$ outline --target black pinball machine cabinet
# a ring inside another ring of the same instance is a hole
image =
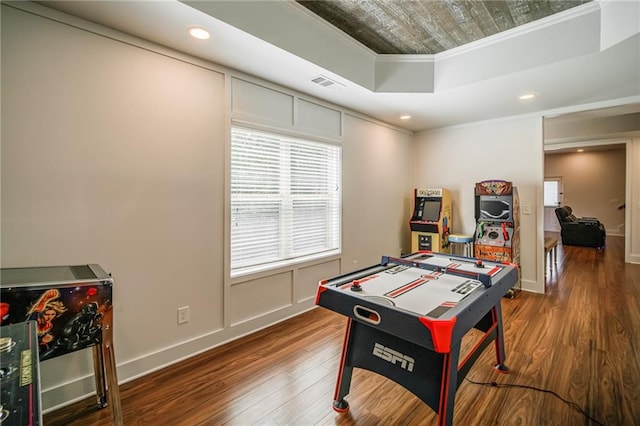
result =
[[[113,279],[100,265],[94,264],[68,266],[51,266],[4,268],[0,269],[0,324],[3,331],[6,326],[13,326],[27,322],[34,325],[36,337],[35,347],[37,350],[39,363],[80,350],[91,348],[93,353],[94,374],[98,409],[111,405],[112,423],[118,425],[123,424],[122,419],[113,344]]]

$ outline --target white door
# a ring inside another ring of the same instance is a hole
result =
[[[544,230],[550,232],[560,232],[560,226],[555,213],[555,209],[563,204],[563,192],[562,177],[546,177],[544,181]]]

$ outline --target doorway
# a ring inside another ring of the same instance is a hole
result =
[[[594,109],[543,117],[543,134],[544,154],[543,169],[545,178],[559,176],[563,177],[562,204],[570,206],[576,216],[595,216],[605,223],[608,236],[625,238],[624,262],[640,262],[639,257],[633,254],[638,245],[637,238],[632,230],[636,215],[632,215],[630,207],[632,202],[637,204],[635,195],[630,191],[637,180],[637,173],[634,168],[637,139],[640,135],[640,103],[636,102]],[[555,214],[551,215],[551,209],[545,208],[543,230],[555,228]],[[617,151],[613,156],[620,158],[615,165],[599,160]],[[573,161],[564,161],[564,167],[554,170],[562,156],[567,160],[571,153]],[[611,173],[624,178],[615,177],[613,183],[606,184]]]
[[[545,233],[550,232],[554,232],[559,233],[561,229],[555,213],[555,209],[563,204],[562,202],[563,198],[563,185],[561,176],[554,176],[546,177],[545,175],[543,188],[544,214],[544,229]]]

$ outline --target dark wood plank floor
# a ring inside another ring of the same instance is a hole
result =
[[[371,372],[355,369],[349,398],[350,412],[341,415],[333,411],[331,405],[345,323],[344,317],[319,308],[282,323],[121,386],[120,390],[125,423],[132,425],[433,425],[438,420],[432,410],[398,385]],[[558,261],[547,277],[547,295],[522,292],[515,300],[503,299],[507,361],[512,374],[499,375],[491,368],[494,357],[491,349],[487,349],[466,377],[474,381],[529,386],[553,391],[582,409],[591,417],[606,425],[640,425],[640,265],[624,264],[624,238],[608,237],[606,250],[558,245]],[[454,423],[461,425],[584,425],[595,424],[572,406],[548,393],[520,387],[484,386],[464,381],[457,392]],[[109,409],[92,410],[93,398],[45,415],[45,425],[106,425],[110,423]],[[467,347],[475,336],[469,335],[463,343]]]

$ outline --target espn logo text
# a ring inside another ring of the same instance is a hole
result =
[[[372,353],[373,355],[382,359],[390,363],[395,365],[399,362],[400,367],[412,373],[415,362],[414,359],[410,357],[392,349],[384,346],[378,343],[375,343]]]

